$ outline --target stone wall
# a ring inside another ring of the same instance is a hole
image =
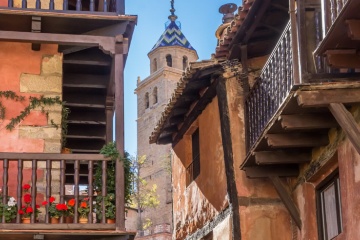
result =
[[[17,102],[1,99],[6,109],[5,119],[0,122],[0,152],[7,152],[60,153],[61,143],[61,127],[56,127],[51,123],[61,124],[61,104],[43,108],[49,115],[44,114],[41,108],[35,109],[18,125],[11,132],[4,127],[9,123],[11,118],[18,116],[23,109],[29,104],[28,96],[37,97],[62,97],[62,55],[57,53],[57,45],[42,45],[40,51],[31,51],[31,44],[23,43],[14,43],[2,42],[0,45],[0,72],[1,80],[0,91],[12,91],[26,99],[24,102]],[[45,189],[45,162],[40,162],[38,165],[37,179],[38,203],[42,202]],[[52,192],[55,197],[58,197],[59,191],[59,163],[54,162],[52,173]],[[31,162],[27,160],[24,164],[24,176],[23,183],[30,183],[31,177]],[[10,174],[9,178],[10,188],[9,194],[16,197],[16,174]],[[17,163],[12,161],[9,171],[17,171]]]

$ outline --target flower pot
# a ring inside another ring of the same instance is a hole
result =
[[[29,218],[22,218],[22,223],[26,224],[30,224],[31,222],[30,216]]]
[[[88,223],[88,218],[80,217],[79,219],[79,223],[85,224],[83,223]]]
[[[64,223],[73,223],[73,217],[71,216],[66,216],[64,219]]]
[[[109,224],[114,224],[115,223],[115,219],[106,219],[106,222]]]
[[[50,219],[50,223],[53,224],[58,224],[60,219],[61,218],[55,217],[51,217]]]

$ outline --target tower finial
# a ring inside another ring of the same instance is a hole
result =
[[[178,18],[177,17],[174,13],[175,13],[174,2],[174,0],[170,0],[171,6],[171,10],[170,8],[171,16],[170,14],[168,18],[170,21],[174,21]]]

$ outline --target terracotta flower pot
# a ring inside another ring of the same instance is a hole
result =
[[[73,223],[73,217],[71,216],[66,216],[64,219],[64,223]]]
[[[29,218],[22,218],[22,223],[26,224],[30,224],[31,222],[30,216]]]
[[[85,224],[83,223],[88,223],[88,218],[86,218],[80,217],[79,219],[79,223]]]
[[[106,219],[106,222],[109,224],[113,224],[117,221],[114,219]]]
[[[60,219],[60,218],[55,217],[51,217],[50,219],[50,223],[53,224],[58,224]]]

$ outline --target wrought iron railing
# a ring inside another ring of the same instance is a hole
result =
[[[186,185],[188,186],[192,181],[196,179],[196,178],[200,173],[200,157],[196,157],[189,165],[186,169]]]
[[[124,0],[105,0],[96,2],[96,0],[88,0],[84,1],[80,0],[63,0],[62,9],[59,11],[65,11],[70,12],[72,11],[77,12],[81,12],[85,11],[90,12],[113,12],[119,15],[125,14],[124,9]],[[55,0],[49,0],[49,10],[60,10],[55,8]],[[35,0],[35,9],[42,9],[42,0]],[[24,9],[28,8],[27,0],[22,0],[21,4],[21,8]],[[14,8],[14,0],[8,0],[8,8]],[[73,6],[71,10],[69,6]]]
[[[254,85],[251,89],[246,101],[247,129],[248,150],[250,149],[260,136],[266,125],[273,116],[289,93],[294,83],[292,40],[292,30],[290,22],[289,22],[279,40],[263,69],[259,77]]]
[[[326,33],[327,32],[338,16],[341,12],[343,8],[343,7],[346,3],[347,2],[352,0],[323,0],[322,3],[323,5],[322,10],[324,25]],[[354,0],[356,1],[358,0]]]
[[[31,187],[29,194],[31,194],[31,201],[30,205],[32,209],[36,209],[36,205],[42,204],[36,201],[50,200],[50,197],[55,195],[59,197],[56,202],[63,203],[68,197],[65,191],[68,184],[69,174],[71,178],[70,186],[74,189],[71,198],[75,198],[74,213],[74,224],[68,224],[67,229],[77,229],[76,225],[80,228],[84,229],[91,228],[98,228],[100,223],[105,225],[105,207],[104,198],[107,194],[106,184],[107,167],[110,160],[99,154],[58,154],[36,153],[0,153],[0,171],[3,177],[0,180],[2,203],[7,204],[9,197],[15,198],[17,203],[17,209],[21,209],[24,204],[23,197],[24,199],[24,184],[29,184]],[[85,198],[88,198],[87,202],[90,211],[87,215],[88,219],[88,224],[77,224],[79,219],[78,209],[81,201]],[[49,223],[48,204],[45,209],[43,219],[37,220],[35,214],[31,214],[31,223],[37,223],[29,228],[43,229],[42,225]],[[94,167],[101,166],[101,193],[95,193],[93,188],[94,174]],[[97,196],[102,196],[102,200],[99,212],[95,213],[94,201]],[[85,184],[79,181],[84,176],[86,176],[85,183],[86,191],[80,191],[80,186]],[[101,222],[95,225],[94,214],[101,214]],[[2,227],[6,224],[6,228],[11,228],[10,224],[5,223],[5,216],[2,216]],[[15,223],[20,223],[22,217],[18,211]],[[60,222],[55,228],[64,229],[60,225],[66,222],[61,217]],[[115,229],[115,224],[107,224],[107,228],[111,228]],[[73,169],[64,169],[69,165],[73,166]],[[123,189],[115,189],[118,191],[123,195]],[[22,226],[27,229],[28,224]],[[80,169],[80,165],[86,167]],[[121,209],[117,205],[116,209]],[[124,173],[115,173],[119,175]]]

